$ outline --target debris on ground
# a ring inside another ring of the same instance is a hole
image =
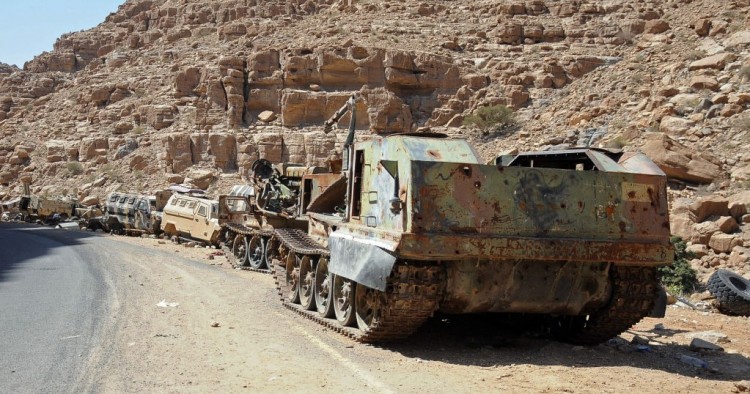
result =
[[[167,302],[166,299],[164,299],[155,305],[158,307],[166,308],[171,307],[177,307],[179,304],[175,302]]]
[[[693,338],[689,346],[690,350],[695,351],[724,351],[724,348],[720,346],[699,338]]]
[[[679,359],[680,359],[680,361],[686,364],[691,365],[697,368],[706,369],[708,368],[708,363],[701,359],[685,355],[681,355]]]

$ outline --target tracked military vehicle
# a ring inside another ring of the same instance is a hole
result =
[[[276,228],[298,229],[306,232],[308,223],[306,216],[299,205],[308,203],[309,199],[318,195],[337,179],[341,177],[341,173],[333,174],[324,168],[285,163],[274,165],[266,159],[258,159],[251,167],[247,185],[235,185],[228,195],[219,196],[219,222],[223,229],[222,237],[224,243],[231,252],[235,266],[257,270],[262,270],[270,265],[265,253]],[[307,200],[300,200],[300,188],[305,188]],[[308,181],[303,185],[302,178],[306,176]]]
[[[511,313],[544,320],[553,334],[570,342],[586,344],[600,343],[623,332],[651,312],[660,290],[655,268],[671,263],[673,254],[669,241],[669,226],[665,174],[644,155],[589,149],[523,153],[486,165],[467,141],[422,134],[379,136],[355,143],[353,120],[344,149],[342,176],[316,197],[305,187],[301,188],[299,208],[309,219],[308,231],[292,228],[276,229],[266,248],[266,258],[273,261],[275,278],[285,306],[362,342],[394,340],[408,336],[435,312],[450,314]],[[347,103],[350,111],[354,106],[354,98]],[[303,185],[310,178],[302,176]]]

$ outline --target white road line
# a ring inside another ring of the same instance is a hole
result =
[[[59,339],[63,340],[72,339],[81,337],[81,335],[75,335],[73,336],[63,337]]]
[[[370,386],[384,393],[396,393],[372,375],[359,367],[353,362],[315,336],[311,334],[298,325],[293,325],[294,328],[301,333],[322,350],[331,356],[342,365],[349,369],[351,371],[359,378],[366,382]],[[276,313],[280,317],[284,315]]]

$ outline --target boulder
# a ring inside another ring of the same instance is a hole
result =
[[[645,22],[644,33],[651,34],[659,34],[664,32],[670,29],[669,24],[665,21],[661,19],[652,19],[654,20],[649,20]]]
[[[168,183],[173,184],[182,184],[184,181],[184,176],[183,176],[179,174],[166,174],[166,178]]]
[[[84,206],[92,206],[96,205],[100,203],[98,196],[94,195],[90,195],[81,200],[80,204]]]
[[[164,153],[162,157],[169,171],[176,173],[180,173],[193,165],[192,150],[192,142],[189,134],[185,133],[174,133],[172,134],[167,134],[161,138]]]
[[[744,191],[733,194],[727,197],[729,207],[731,212],[731,207],[736,205],[739,206],[741,205],[746,207],[750,205],[750,191]],[[743,214],[748,213],[746,210]],[[736,217],[733,213],[732,216],[736,218]]]
[[[708,35],[710,30],[711,24],[711,23],[710,19],[704,18],[698,20],[693,23],[693,27],[696,34],[702,37],[704,37]]]
[[[720,346],[699,338],[693,338],[689,346],[690,350],[695,351],[715,351],[720,352],[725,350]]]
[[[724,233],[729,234],[733,233],[739,230],[739,225],[733,217],[729,216],[723,216],[713,222],[718,226],[720,231]]]
[[[746,248],[742,246],[735,246],[732,250],[727,260],[727,266],[735,268],[744,268],[750,258],[750,249]]]
[[[742,246],[744,242],[739,236],[731,234],[726,234],[718,232],[712,235],[707,245],[717,253],[730,253],[735,246]]]
[[[687,246],[686,250],[688,253],[692,253],[697,258],[701,258],[707,255],[708,255],[709,251],[708,247],[706,245],[702,244],[692,244],[688,246]]]
[[[689,182],[702,183],[706,184],[712,182],[721,176],[721,168],[693,150],[683,145],[667,135],[663,133],[650,133],[646,135],[646,141],[642,148],[642,152],[654,161],[669,177]]]
[[[237,169],[236,157],[237,157],[236,139],[234,134],[216,133],[209,135],[208,139],[211,152],[213,154],[215,162],[215,166],[225,171]]]
[[[215,180],[215,175],[213,171],[205,169],[191,169],[188,174],[188,179],[185,179],[200,189],[206,190],[211,184]]]
[[[727,64],[733,61],[736,57],[733,53],[723,52],[690,63],[689,68],[690,71],[704,69],[713,69],[720,70],[724,68]]]
[[[729,200],[720,196],[710,196],[694,202],[690,206],[690,210],[693,214],[697,223],[703,222],[704,221],[711,216],[729,216]]]
[[[273,111],[267,110],[266,111],[262,111],[258,116],[259,120],[265,123],[269,123],[275,120],[276,119],[276,115]]]
[[[740,31],[733,34],[724,40],[724,45],[731,48],[734,47],[746,45],[750,44],[750,30],[743,30],[745,31]]]
[[[693,89],[700,90],[704,90],[719,91],[719,84],[717,80],[713,77],[709,76],[705,76],[699,75],[700,76],[695,76],[691,78],[689,84]]]
[[[674,214],[670,215],[670,233],[685,240],[690,240],[692,236],[693,232],[693,227],[695,223],[691,218],[691,215],[688,213],[683,213],[679,214]]]
[[[659,131],[667,134],[671,136],[680,136],[685,134],[689,129],[695,125],[693,121],[677,117],[666,116],[660,121]]]
[[[691,242],[694,244],[708,244],[713,235],[720,232],[720,231],[716,223],[708,221],[710,222],[697,223],[693,227],[693,232],[689,240]]]

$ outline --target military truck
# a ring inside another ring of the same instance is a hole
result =
[[[221,227],[218,222],[219,201],[211,200],[202,195],[188,194],[177,194],[171,195],[162,213],[161,230],[176,240],[185,238],[205,243],[210,245],[219,246]]]
[[[96,212],[95,208],[86,212],[86,217],[81,216],[79,227],[94,230],[100,229],[116,234],[158,234],[161,230],[161,212],[174,191],[170,190],[157,191],[154,195],[146,195],[118,192],[112,192],[107,197],[100,215],[97,216],[90,212]]]
[[[651,313],[661,291],[655,269],[672,262],[665,174],[644,155],[582,148],[551,152],[528,152],[505,158],[498,164],[483,164],[479,155],[466,141],[433,134],[406,134],[376,137],[355,143],[353,121],[344,148],[342,178],[315,197],[307,187],[301,188],[300,205],[309,219],[308,232],[297,229],[276,229],[266,249],[285,306],[362,342],[396,340],[408,336],[435,312],[450,314],[508,313],[542,322],[555,337],[575,343],[595,345],[617,335]],[[302,183],[314,175],[302,176]]]
[[[75,198],[67,197],[47,197],[27,194],[22,196],[19,202],[19,210],[26,221],[38,221],[46,223],[55,222],[68,219],[75,216],[78,203]]]
[[[285,163],[275,165],[264,159],[259,159],[250,167],[251,174],[248,178],[248,184],[234,186],[228,195],[219,196],[219,221],[223,230],[222,236],[224,244],[230,249],[236,266],[260,269],[268,267],[269,262],[266,258],[266,248],[275,228],[286,228],[299,229],[306,232],[308,223],[306,215],[298,206],[310,201],[299,200],[302,177],[315,174],[315,185],[309,181],[304,185],[310,192],[315,191],[320,192],[336,179],[340,178],[341,174],[333,174],[326,168]]]

